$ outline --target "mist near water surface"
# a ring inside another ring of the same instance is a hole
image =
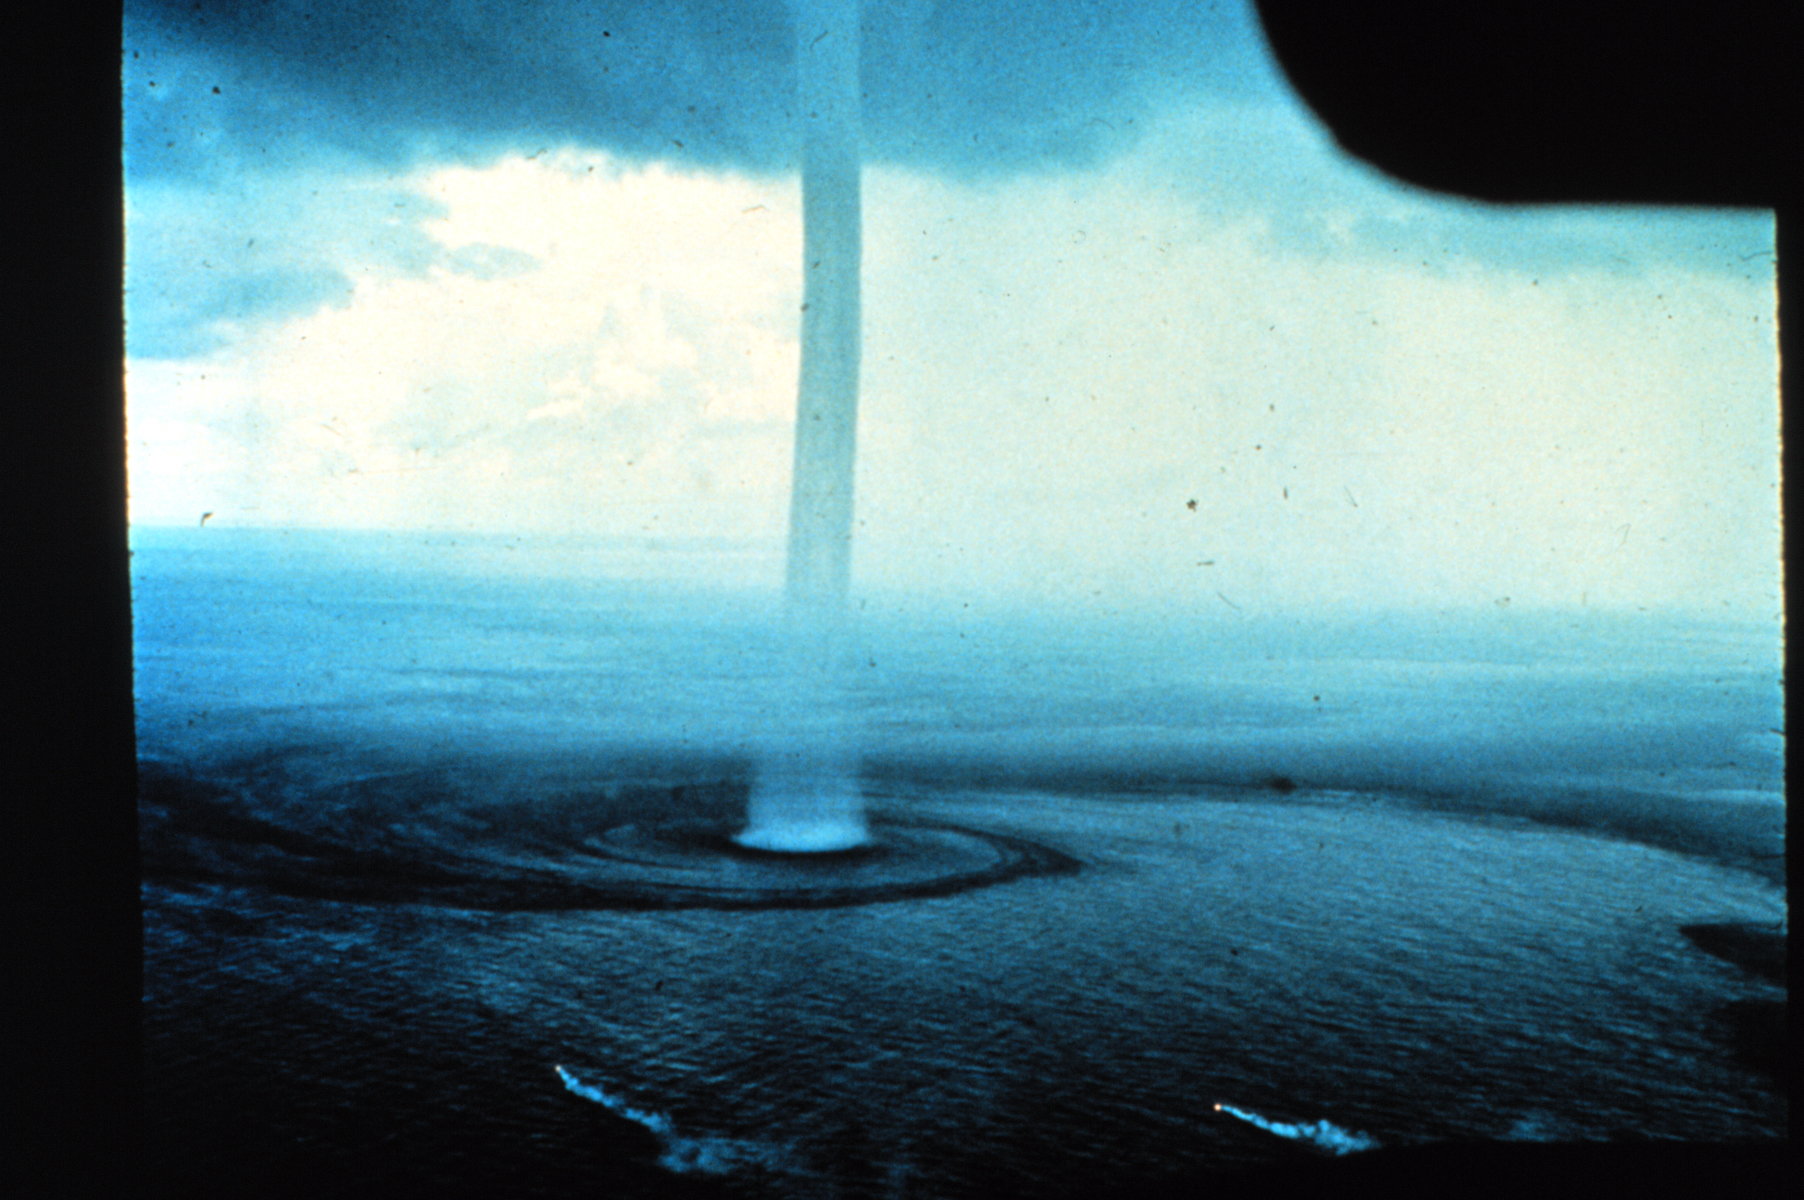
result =
[[[1485,808],[1628,831],[1712,827],[1744,849],[1775,855],[1783,811],[1783,716],[1778,639],[1759,626],[1644,614],[1555,613],[1383,614],[1337,619],[1242,619],[1210,612],[1088,614],[856,601],[828,669],[799,673],[780,589],[781,548],[647,545],[454,536],[143,529],[134,532],[141,753],[195,756],[333,729],[371,745],[448,746],[499,753],[653,754],[744,761],[844,754],[865,777],[888,771],[1012,779],[1303,786],[1407,793],[1437,804]]]

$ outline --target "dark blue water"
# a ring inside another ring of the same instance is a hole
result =
[[[1151,614],[1036,615],[869,604],[848,658],[850,706],[881,853],[804,865],[731,854],[711,840],[739,819],[758,761],[812,721],[785,687],[768,558],[733,547],[581,546],[488,539],[138,530],[134,538],[145,906],[145,1073],[153,1168],[179,1189],[249,1172],[262,1187],[313,1194],[349,1181],[446,1195],[1074,1195],[1281,1159],[1296,1147],[1214,1106],[1411,1145],[1446,1139],[1714,1141],[1785,1136],[1787,1102],[1735,1038],[1730,1006],[1782,1001],[1785,988],[1699,950],[1682,925],[1778,931],[1784,918],[1781,714],[1776,630],[1668,619],[1508,614],[1206,623]]]

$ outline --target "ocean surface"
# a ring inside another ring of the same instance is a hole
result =
[[[864,599],[840,645],[832,694],[796,685],[769,547],[140,527],[132,532],[143,869],[145,1110],[151,1179],[171,1193],[327,1194],[336,1188],[442,1195],[1083,1196],[1322,1154],[1451,1141],[1751,1141],[1785,1137],[1789,1105],[1746,1030],[1785,1000],[1784,976],[1722,946],[1773,947],[1784,931],[1784,740],[1778,628],[1648,614],[1486,612],[1317,618],[1226,612],[1030,612]],[[806,860],[743,852],[730,842],[760,771],[802,741],[843,741],[874,824],[871,851]]]

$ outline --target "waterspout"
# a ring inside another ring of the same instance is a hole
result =
[[[802,125],[804,296],[786,579],[785,710],[798,718],[766,747],[739,842],[755,849],[800,853],[844,850],[870,839],[857,779],[856,744],[847,711],[840,670],[850,578],[861,329],[861,175],[859,73],[860,0],[798,0],[798,96]]]

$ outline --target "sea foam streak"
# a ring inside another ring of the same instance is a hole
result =
[[[658,1165],[676,1173],[724,1174],[740,1166],[749,1164],[774,1165],[777,1154],[773,1148],[721,1137],[692,1137],[679,1135],[669,1117],[660,1113],[639,1110],[598,1087],[584,1083],[560,1065],[553,1067],[568,1091],[587,1100],[600,1104],[616,1114],[641,1125],[659,1138],[663,1148]]]
[[[1312,1125],[1292,1124],[1271,1121],[1259,1114],[1230,1105],[1217,1103],[1214,1108],[1286,1139],[1305,1142],[1335,1154],[1340,1155],[1377,1148],[1380,1143],[1366,1134],[1345,1130],[1325,1120],[1318,1121]]]
[[[600,1104],[621,1116],[640,1124],[658,1136],[668,1138],[675,1132],[668,1117],[658,1113],[649,1113],[633,1108],[620,1099],[609,1095],[600,1088],[584,1084],[562,1066],[558,1065],[553,1068],[561,1079],[566,1089],[583,1098]]]

